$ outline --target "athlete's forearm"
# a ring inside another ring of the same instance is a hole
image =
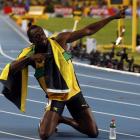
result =
[[[83,31],[85,31],[85,35],[91,35],[95,33],[101,29],[111,21],[116,18],[113,17],[115,16],[111,16],[111,17],[106,18],[97,22],[91,24],[85,27]]]
[[[111,21],[115,19],[118,19],[126,17],[125,16],[125,9],[127,8],[123,8],[123,9],[119,11],[119,12],[114,15],[99,21],[95,23],[93,23],[85,27],[82,31],[83,32],[85,32],[85,35],[91,35],[95,33],[101,29],[107,24]]]
[[[30,64],[30,58],[28,57],[24,57],[26,58],[22,58],[18,60],[12,62],[10,66],[10,71],[11,73],[15,73],[20,70],[21,70],[26,67]]]
[[[45,77],[45,67],[44,69],[45,65],[44,67],[45,61],[38,61],[40,62],[36,61],[35,63],[36,67],[35,71],[35,75],[34,75],[38,81],[40,86],[44,91],[47,96],[47,87]]]
[[[47,88],[46,81],[44,76],[41,77],[37,79],[41,88],[42,88],[46,95],[47,96],[48,96],[47,92]]]
[[[107,24],[114,19],[115,19],[114,16],[110,16],[112,17],[109,17],[105,19],[99,21],[91,24],[87,26],[80,30],[75,31],[70,33],[65,34],[61,37],[60,35],[60,37],[64,39],[65,38],[66,38],[66,42],[69,43],[75,41],[84,37],[87,36],[91,35],[95,33],[101,29]],[[60,40],[62,40],[61,38]]]

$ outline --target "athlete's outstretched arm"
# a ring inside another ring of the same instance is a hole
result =
[[[95,33],[101,29],[107,24],[111,21],[115,19],[117,19],[124,18],[125,16],[125,9],[120,10],[117,14],[114,15],[99,21],[91,24],[79,30],[72,32],[68,32],[60,33],[56,39],[61,45],[64,45],[64,43],[69,43],[77,40],[83,37],[91,35]]]

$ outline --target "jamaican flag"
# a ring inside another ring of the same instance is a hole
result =
[[[24,68],[13,74],[12,72],[11,74],[10,67],[10,63],[8,63],[4,68],[0,76],[0,81],[3,85],[3,88],[2,93],[6,98],[12,102],[23,112],[25,112],[26,100],[27,92],[28,76],[28,67]],[[26,57],[32,53],[33,47],[34,46],[30,46],[30,47],[25,48],[17,58],[15,61],[21,58]]]

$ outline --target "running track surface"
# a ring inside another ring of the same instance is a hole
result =
[[[100,132],[99,137],[96,139],[103,140],[108,140],[109,132],[108,134],[110,120],[115,116],[117,128],[117,140],[140,140],[140,79],[138,75],[137,76],[115,72],[86,67],[78,65],[74,65],[78,79],[84,95],[86,99],[90,106],[98,125]],[[34,71],[30,66],[30,71],[29,86],[28,90],[29,92],[27,102],[27,108],[26,113],[22,113],[10,102],[4,97],[0,93],[0,140],[26,140],[38,140],[39,138],[37,129],[39,121],[43,114],[45,105],[47,101],[46,100],[43,92],[40,88],[38,84],[33,75]],[[0,15],[0,71],[4,67],[6,63],[10,62],[15,59],[20,52],[20,50],[28,45],[27,39],[25,35],[21,32],[11,20],[7,17]],[[65,139],[70,140],[84,140],[91,139],[68,126],[61,123],[58,128],[58,133],[54,134],[49,140],[61,140]],[[66,108],[63,114],[69,116]],[[0,89],[2,89],[2,85],[0,83]]]

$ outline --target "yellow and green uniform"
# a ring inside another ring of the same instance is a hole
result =
[[[58,101],[68,100],[75,95],[80,92],[79,84],[78,83],[75,74],[73,66],[71,59],[71,58],[67,52],[54,40],[53,39],[49,39],[50,44],[53,54],[53,58],[49,58],[51,59],[47,61],[49,62],[45,65],[46,69],[46,72],[45,72],[47,76],[46,77],[46,83],[48,88],[47,89],[48,93],[53,93],[48,95],[51,100],[60,100]],[[67,93],[67,95],[64,95],[63,97],[62,93]],[[54,94],[55,93],[57,94]]]

